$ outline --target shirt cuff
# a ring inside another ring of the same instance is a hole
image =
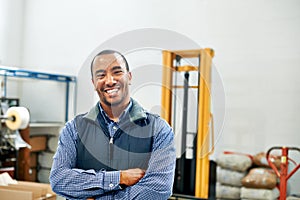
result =
[[[119,190],[120,188],[119,184],[120,182],[120,171],[112,171],[104,173],[103,185],[103,189],[108,191]]]

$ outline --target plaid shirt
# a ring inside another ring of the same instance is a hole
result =
[[[171,196],[174,177],[175,161],[176,160],[174,144],[174,135],[172,129],[165,121],[160,118],[156,118],[157,122],[151,156],[145,176],[136,184],[122,189],[119,184],[120,180],[120,171],[104,171],[106,170],[95,171],[94,169],[86,170],[75,168],[77,159],[76,158],[76,144],[78,133],[74,120],[67,122],[60,135],[58,148],[54,157],[50,177],[50,181],[52,188],[56,193],[69,199],[85,199],[89,197],[92,197],[99,200],[132,199],[151,200],[166,200]],[[123,113],[128,115],[128,112]]]

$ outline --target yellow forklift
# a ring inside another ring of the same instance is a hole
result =
[[[204,49],[180,50],[163,50],[162,88],[161,115],[173,128],[176,140],[180,140],[180,145],[175,147],[182,150],[177,157],[175,176],[172,199],[214,199],[215,195],[215,172],[216,166],[214,162],[209,160],[209,156],[213,151],[214,134],[213,131],[213,119],[211,111],[211,77],[212,59],[214,55],[213,49],[206,48]],[[188,124],[191,120],[195,120],[195,130],[191,132],[188,129]],[[192,82],[190,79],[191,77],[195,79]],[[191,103],[191,99],[195,99],[194,102]],[[176,135],[179,131],[180,136]],[[191,106],[187,104],[196,104]]]

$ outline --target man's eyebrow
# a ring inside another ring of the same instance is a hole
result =
[[[122,67],[120,66],[115,66],[111,68],[111,71],[116,70],[122,69]],[[99,70],[96,70],[95,74],[103,73],[107,70],[101,69],[97,69]]]
[[[105,70],[101,69],[98,70],[94,73],[96,74],[105,72]]]
[[[114,66],[114,68],[113,66],[111,70],[123,69],[122,68],[121,66]]]

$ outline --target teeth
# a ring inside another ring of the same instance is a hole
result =
[[[110,94],[118,91],[118,89],[111,89],[113,90],[109,90],[106,92]]]

